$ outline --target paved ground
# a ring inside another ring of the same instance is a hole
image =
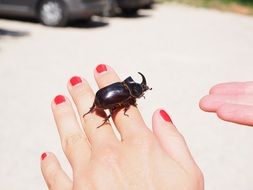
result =
[[[141,16],[137,18],[114,18],[101,22],[97,21],[93,26],[81,25],[61,29],[49,28],[34,23],[4,20],[0,20],[0,90],[0,172],[1,190],[25,190],[34,189],[39,190],[46,189],[40,173],[39,162],[40,153],[45,150],[51,150],[58,155],[65,168],[69,171],[69,167],[61,150],[58,137],[50,110],[50,101],[57,93],[67,93],[65,86],[67,80],[73,75],[82,75],[87,78],[96,90],[95,83],[92,76],[92,70],[98,63],[107,63],[114,67],[122,78],[132,75],[139,81],[138,71],[142,71],[147,77],[148,83],[153,87],[153,91],[148,93],[145,100],[140,100],[139,104],[146,121],[150,125],[153,110],[161,106],[166,108],[171,115],[175,123],[186,138],[194,156],[205,174],[207,190],[253,190],[253,150],[253,129],[239,126],[218,120],[214,115],[205,113],[199,110],[198,105],[199,99],[208,92],[209,87],[219,82],[228,81],[245,81],[253,79],[253,18],[234,14],[202,9],[198,9],[176,5],[159,6],[154,10],[141,12]]]

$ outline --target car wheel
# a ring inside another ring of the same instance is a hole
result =
[[[126,15],[133,16],[131,15],[136,15],[138,10],[137,8],[122,8],[122,13]]]
[[[109,7],[108,16],[112,16],[112,17],[117,15],[117,13],[118,15],[120,11],[119,10],[119,6],[117,1],[115,0],[109,0]]]
[[[43,0],[40,5],[39,8],[39,18],[40,20],[44,25],[56,27],[57,26],[64,26],[66,25],[68,21],[67,12],[65,6],[63,2],[59,0]]]
[[[155,2],[152,2],[148,4],[143,7],[143,9],[153,9],[154,3]]]

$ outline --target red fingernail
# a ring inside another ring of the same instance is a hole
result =
[[[96,69],[98,73],[103,73],[101,72],[107,71],[106,65],[102,64],[101,64],[97,66]]]
[[[74,86],[82,82],[81,78],[77,76],[75,76],[71,78],[70,81],[71,85]]]
[[[173,123],[172,122],[172,121],[170,117],[164,110],[160,110],[160,114],[165,121]]]
[[[44,160],[47,156],[46,152],[45,154],[44,152],[41,156],[41,160]]]
[[[65,97],[61,95],[59,95],[55,97],[54,101],[56,105],[60,104],[64,102],[65,102]]]

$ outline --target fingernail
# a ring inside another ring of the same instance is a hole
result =
[[[102,64],[101,64],[97,66],[96,69],[98,73],[101,73],[107,71],[106,65]]]
[[[160,114],[165,121],[173,123],[172,122],[172,121],[170,117],[166,112],[167,111],[161,110],[160,109]]]
[[[41,156],[41,160],[43,160],[47,157],[47,153],[43,153]]]
[[[71,78],[70,81],[71,85],[74,86],[82,82],[81,78],[77,76],[75,76]]]
[[[54,100],[55,104],[57,105],[62,103],[65,102],[65,97],[61,95],[59,95],[55,97]]]

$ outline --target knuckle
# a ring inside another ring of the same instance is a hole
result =
[[[138,137],[133,137],[131,140],[135,147],[145,148],[145,147],[149,148],[154,146],[155,142],[156,142],[154,136],[152,134],[146,133],[148,134],[143,134],[141,137],[137,136]]]
[[[99,150],[100,152],[98,158],[100,162],[100,163],[109,165],[109,166],[113,165],[117,165],[119,164],[120,156],[118,149],[114,147],[105,147],[101,150]]]
[[[71,149],[73,147],[83,145],[81,144],[85,143],[86,139],[82,134],[74,134],[67,136],[68,137],[62,139],[62,146],[65,151],[67,151]]]

